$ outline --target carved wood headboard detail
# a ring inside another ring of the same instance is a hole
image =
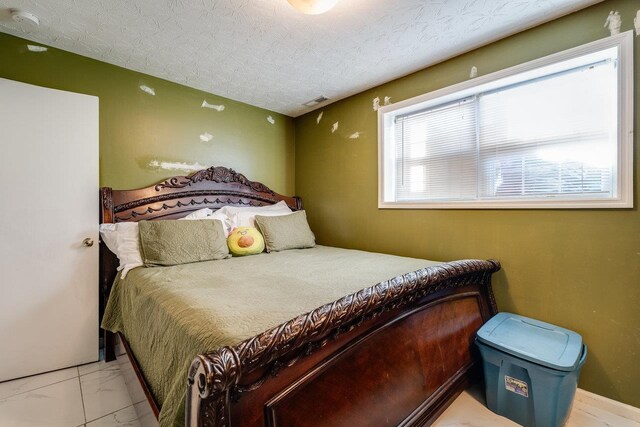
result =
[[[101,206],[101,223],[162,219],[173,219],[185,216],[192,211],[204,208],[218,209],[226,205],[241,206],[260,206],[273,204],[283,200],[294,210],[302,209],[301,198],[284,196],[276,193],[262,183],[249,180],[246,176],[228,168],[219,166],[204,169],[187,176],[176,176],[149,187],[133,190],[116,190],[106,187],[100,188]]]
[[[302,200],[298,197],[291,197],[278,194],[262,183],[250,180],[244,175],[226,167],[217,166],[198,171],[188,176],[177,176],[171,177],[160,183],[145,188],[130,190],[115,190],[109,187],[101,187],[100,192],[100,223],[128,222],[144,220],[173,219],[181,218],[198,209],[207,208],[215,210],[225,206],[261,206],[274,204],[284,200],[293,211],[303,209]],[[102,318],[103,310],[112,284],[117,272],[118,260],[101,241],[100,246],[100,275],[101,303],[100,318]],[[105,341],[112,338],[105,337]]]

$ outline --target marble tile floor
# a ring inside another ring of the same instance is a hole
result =
[[[157,427],[157,423],[143,395],[130,397],[125,383],[126,373],[130,366],[127,362],[114,361],[109,363],[99,362],[11,381],[0,383],[0,426],[15,427],[76,427],[80,426],[93,427]],[[482,388],[473,387],[460,395],[457,399],[439,418],[434,425],[438,427],[466,426],[473,427],[510,427],[518,425],[486,409]],[[640,413],[624,411],[617,414],[615,410],[606,410],[588,395],[578,393],[567,427],[640,427]]]
[[[146,427],[157,426],[157,422],[144,397],[132,398],[127,391],[124,372],[128,367],[122,366],[118,360],[110,363],[99,362],[0,383],[0,427],[75,427],[79,426],[94,427]]]

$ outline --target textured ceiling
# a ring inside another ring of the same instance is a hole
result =
[[[323,15],[311,16],[298,13],[284,0],[41,0],[0,0],[0,8],[19,8],[36,14],[40,19],[40,27],[30,27],[0,18],[0,31],[83,55],[296,117],[312,109],[300,105],[322,94],[335,101],[498,39],[598,2],[598,0],[341,0],[334,9]]]

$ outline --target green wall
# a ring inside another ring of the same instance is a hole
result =
[[[199,164],[204,166],[221,165],[231,167],[255,180],[264,182],[278,192],[292,194],[294,187],[294,121],[289,117],[126,69],[53,48],[41,53],[29,52],[27,44],[39,44],[0,33],[0,77],[52,88],[98,96],[100,101],[100,185],[126,189],[150,185],[169,176],[187,174],[183,171],[162,169],[154,165],[161,162]],[[203,100],[215,105],[223,104],[226,108],[221,112],[201,107]],[[155,97],[139,89],[140,84],[155,89]],[[208,142],[201,142],[200,135],[206,132],[214,137]],[[267,121],[268,115],[276,121],[273,125]]]
[[[372,98],[391,96],[392,103],[466,80],[474,64],[482,75],[608,36],[603,24],[610,10],[618,9],[623,17],[623,31],[632,29],[632,17],[640,6],[637,0],[618,0],[605,2],[519,34],[346,99],[296,119],[296,192],[303,198],[311,224],[320,243],[439,260],[467,258],[494,258],[501,261],[503,270],[495,276],[494,287],[500,309],[534,317],[570,328],[582,334],[590,352],[580,383],[581,388],[640,407],[640,215],[637,208],[621,210],[381,210],[377,208],[377,115],[372,109]],[[636,92],[636,124],[640,111],[640,103]],[[636,77],[640,66],[636,40]],[[338,120],[340,127],[331,134],[331,125]],[[349,139],[354,132],[360,132],[360,138]],[[316,120],[320,111],[324,113],[319,125]],[[636,188],[640,188],[636,174]]]

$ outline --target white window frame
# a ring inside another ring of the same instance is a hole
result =
[[[383,107],[378,110],[378,208],[383,209],[523,209],[624,208],[633,208],[633,122],[633,60],[633,30],[609,37],[483,76],[475,78]],[[502,87],[509,78],[518,79],[518,75],[529,73],[535,77],[535,70],[558,63],[598,52],[612,48],[618,48],[618,130],[617,197],[605,199],[525,199],[520,200],[516,199],[441,201],[387,201],[385,196],[395,194],[395,147],[393,142],[384,143],[395,140],[391,124],[397,115],[410,113],[464,97],[466,93],[474,93],[480,90],[489,90],[493,86]]]

